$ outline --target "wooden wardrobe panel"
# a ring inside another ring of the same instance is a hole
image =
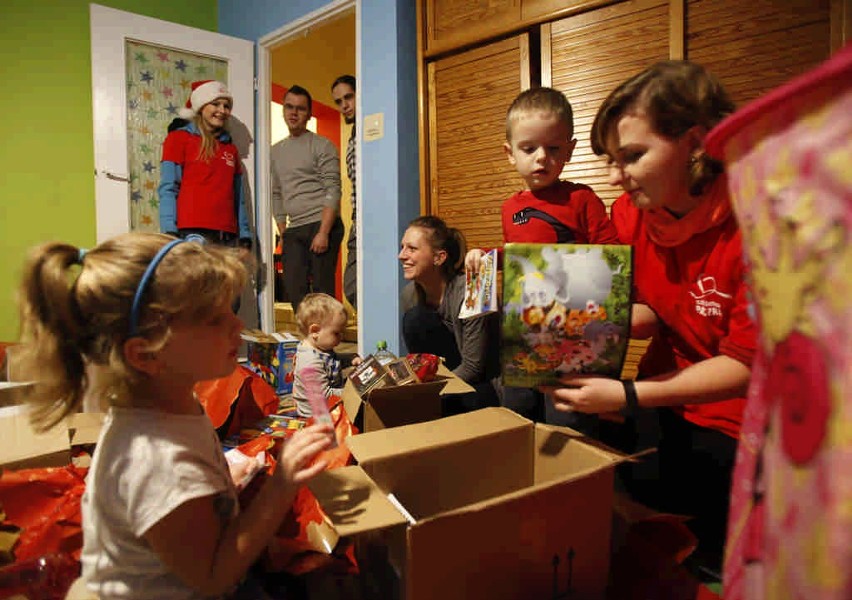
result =
[[[542,54],[550,52],[550,71],[542,74],[543,83],[564,92],[571,103],[574,113],[575,135],[578,141],[572,158],[563,171],[562,178],[588,185],[609,205],[620,195],[620,189],[607,184],[607,164],[590,150],[589,136],[593,119],[602,101],[620,83],[652,63],[669,58],[669,0],[631,0],[556,21],[542,29]]]
[[[521,0],[489,0],[485,2],[478,0],[426,0],[426,52],[431,53],[445,51],[492,36],[497,32],[508,31],[521,20]]]
[[[492,247],[502,243],[500,208],[503,200],[523,186],[520,178],[508,162],[503,149],[505,138],[505,116],[508,106],[518,93],[529,86],[529,38],[523,34],[428,64],[429,146],[429,212],[442,218],[465,234],[469,247]]]
[[[566,16],[566,13],[572,13],[592,9],[603,4],[607,4],[610,0],[522,0],[522,18],[525,22],[543,18],[552,20],[558,18]]]
[[[831,0],[695,0],[688,0],[686,14],[686,57],[704,65],[721,80],[737,104],[741,105],[796,76],[814,67],[829,57],[831,50]]]

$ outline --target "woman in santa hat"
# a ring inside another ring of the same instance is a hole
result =
[[[243,176],[239,154],[226,127],[233,106],[233,97],[225,85],[217,81],[208,80],[193,82],[191,95],[179,113],[186,122],[178,127],[171,127],[163,146],[158,192],[160,203],[160,228],[162,232],[185,238],[190,235],[198,235],[211,242],[250,249],[252,244],[248,218],[244,200]]]

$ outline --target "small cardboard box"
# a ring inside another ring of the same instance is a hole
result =
[[[298,339],[291,335],[279,333],[267,334],[262,331],[243,331],[241,337],[247,344],[247,368],[259,375],[272,386],[278,395],[292,393],[294,362]]]
[[[609,567],[614,468],[625,457],[569,429],[535,424],[504,408],[490,408],[434,421],[353,436],[346,441],[360,465],[325,471],[308,484],[340,535],[376,537],[379,530],[390,561],[400,575],[401,596],[407,600],[555,598],[598,599],[605,597]]]
[[[62,421],[48,431],[38,433],[30,424],[30,410],[28,405],[17,405],[0,408],[0,439],[4,440],[0,448],[0,466],[4,469],[14,469],[62,466],[70,463],[70,434],[67,421]]]
[[[105,417],[105,413],[74,413],[45,432],[37,432],[30,423],[30,408],[27,404],[0,408],[0,439],[4,440],[0,448],[0,469],[19,469],[64,466],[71,462],[71,447],[96,443]]]
[[[435,380],[428,382],[374,387],[363,397],[359,395],[351,380],[347,380],[342,395],[342,400],[348,416],[362,432],[367,432],[437,419],[441,418],[441,395],[471,392],[473,388],[450,371],[442,364],[438,370]]]
[[[28,393],[33,387],[32,382],[18,382],[0,381],[0,406],[9,406],[23,403]]]

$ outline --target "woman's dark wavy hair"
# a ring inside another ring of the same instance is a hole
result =
[[[592,149],[598,155],[610,154],[608,147],[619,119],[626,114],[641,111],[647,114],[655,131],[669,139],[677,139],[697,124],[708,131],[735,110],[735,106],[720,82],[701,65],[683,60],[660,61],[628,79],[611,92],[601,105],[594,120],[590,136]],[[708,156],[703,152],[699,152],[690,163],[690,194],[698,195],[723,172],[723,164]]]

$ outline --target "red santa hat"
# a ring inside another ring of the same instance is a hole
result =
[[[191,84],[192,92],[184,107],[178,111],[179,116],[185,119],[192,119],[201,109],[205,105],[219,98],[228,98],[233,104],[233,98],[230,92],[224,84],[218,81],[212,80],[195,81]]]

